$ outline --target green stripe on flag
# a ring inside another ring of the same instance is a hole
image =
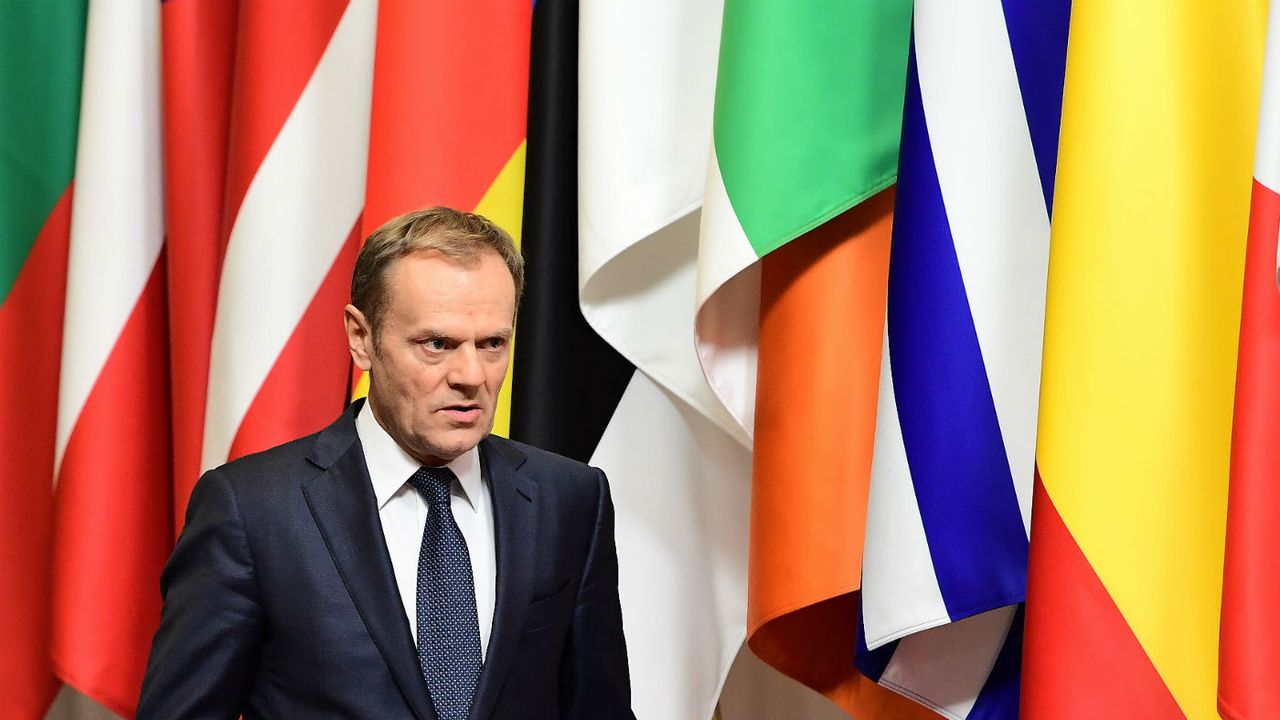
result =
[[[4,98],[0,116],[0,305],[7,297],[46,218],[73,178],[86,14],[86,0],[42,0],[38,2],[0,1],[0,98]]]
[[[726,192],[742,227],[757,255],[762,256],[849,208],[892,183],[896,176],[912,6],[909,0],[726,0],[715,103],[714,142]]]

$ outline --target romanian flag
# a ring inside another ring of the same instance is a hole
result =
[[[1016,718],[1028,541],[1052,195],[1069,9],[1067,2],[1009,3],[987,0],[917,0],[914,7],[913,52],[909,68],[888,291],[888,314],[863,567],[862,618],[865,637],[858,664],[870,677],[952,718]]]
[[[1021,713],[1027,718],[1206,718],[1215,716],[1219,622],[1240,299],[1266,7],[1262,1],[1214,4],[1190,0],[1144,0],[1124,3],[1075,3],[1072,8],[1051,240],[1037,459],[1038,476],[1032,522]]]
[[[1280,551],[1280,524],[1275,516],[1280,504],[1280,374],[1280,296],[1277,237],[1280,226],[1280,86],[1280,6],[1273,2],[1269,19],[1246,256],[1233,429],[1219,667],[1218,709],[1227,720],[1258,720],[1280,716],[1280,613],[1280,580],[1275,572]]]

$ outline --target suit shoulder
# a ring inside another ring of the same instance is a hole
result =
[[[524,456],[527,469],[540,476],[560,477],[594,483],[599,470],[587,464],[562,455],[521,442],[495,436],[490,438],[497,446],[516,451]]]
[[[282,480],[295,480],[308,473],[310,468],[314,468],[307,459],[319,433],[316,433],[258,452],[247,455],[228,462],[209,472],[217,473],[238,489],[248,489],[265,484],[276,484]]]

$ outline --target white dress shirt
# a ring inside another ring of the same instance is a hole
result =
[[[356,418],[356,427],[373,487],[380,519],[402,603],[416,643],[418,637],[416,593],[420,547],[429,510],[427,502],[408,481],[421,465],[401,448],[379,423],[366,402]],[[485,658],[493,620],[496,579],[496,561],[493,513],[488,482],[482,475],[478,446],[446,464],[458,478],[451,486],[451,511],[468,547],[474,581],[481,654]]]

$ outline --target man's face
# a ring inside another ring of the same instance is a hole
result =
[[[398,260],[388,269],[386,303],[376,352],[366,319],[354,306],[346,306],[346,322],[349,341],[357,366],[370,372],[369,402],[375,417],[401,447],[423,465],[442,465],[476,446],[491,430],[499,392],[508,366],[515,300],[514,283],[506,266],[497,252],[484,252],[476,262],[462,263],[434,251],[423,251]]]

